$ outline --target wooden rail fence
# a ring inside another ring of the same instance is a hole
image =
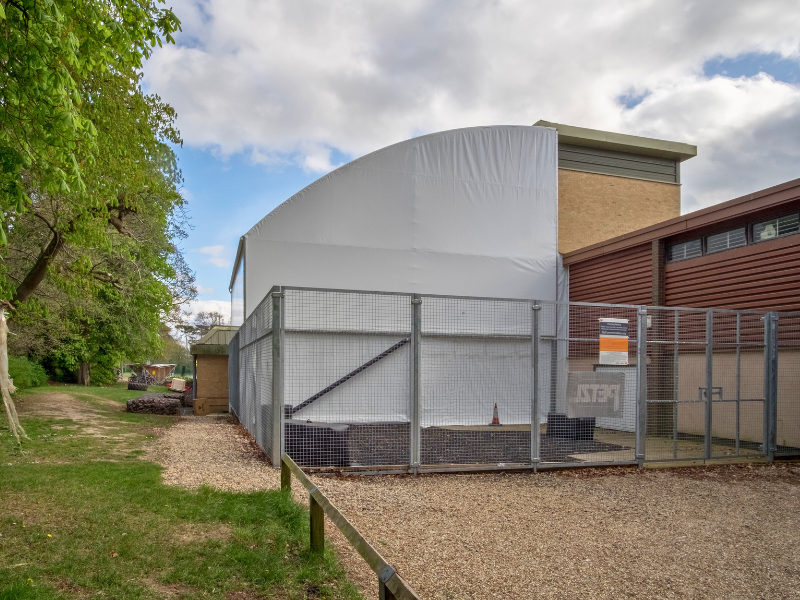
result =
[[[288,455],[284,454],[281,461],[281,489],[289,492],[291,488],[291,478],[293,474],[309,493],[310,511],[310,540],[312,552],[321,552],[324,548],[324,516],[327,515],[343,534],[378,577],[379,595],[380,600],[419,600],[418,596],[408,584],[346,518],[324,494],[319,490],[302,470]]]

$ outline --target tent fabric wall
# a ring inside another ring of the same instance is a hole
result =
[[[557,297],[557,138],[555,129],[524,126],[495,126],[454,130],[415,138],[383,149],[356,160],[319,179],[272,211],[244,236],[244,305],[248,315],[274,285],[551,300]]]

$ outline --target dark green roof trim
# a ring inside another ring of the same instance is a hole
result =
[[[190,346],[190,355],[228,355],[229,351],[229,347],[227,345],[205,344],[198,344]]]
[[[681,162],[697,156],[697,147],[693,145],[677,142],[661,140],[559,124],[540,120],[534,126],[555,128],[558,133],[559,143],[590,147],[670,159]]]

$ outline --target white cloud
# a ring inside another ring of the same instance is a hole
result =
[[[194,316],[199,312],[217,312],[221,314],[225,317],[227,323],[230,319],[230,301],[222,300],[196,300],[189,303],[189,310]]]
[[[227,247],[223,245],[216,245],[212,246],[201,247],[198,251],[203,254],[207,255],[204,262],[220,267],[227,267],[231,266],[232,262],[228,256]]]
[[[216,291],[212,288],[203,286],[198,284],[197,289],[198,293],[203,294],[212,294]]]
[[[713,57],[772,51],[791,58],[800,56],[800,6],[796,1],[708,0],[700,3],[688,0],[578,0],[568,3],[522,0],[479,1],[455,4],[421,0],[393,3],[257,0],[179,0],[174,6],[185,27],[180,46],[158,49],[145,69],[147,84],[177,108],[182,135],[190,145],[210,148],[223,155],[246,151],[254,162],[272,165],[292,163],[317,173],[333,169],[332,149],[354,157],[415,135],[458,127],[492,124],[531,124],[540,119],[690,142],[699,145],[699,155],[683,167],[685,207],[695,208],[798,176],[800,89],[762,76],[739,80],[703,77],[702,64]],[[640,106],[627,110],[618,99],[624,95],[646,95]]]

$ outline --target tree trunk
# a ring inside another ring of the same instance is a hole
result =
[[[12,299],[12,304],[16,305],[27,300],[36,289],[46,275],[47,268],[52,262],[55,257],[65,245],[65,239],[60,235],[56,233],[46,247],[42,249],[35,263],[24,279],[17,288]]]
[[[90,376],[89,363],[86,361],[82,361],[79,368],[78,377],[78,384],[88,386],[90,385]]]

